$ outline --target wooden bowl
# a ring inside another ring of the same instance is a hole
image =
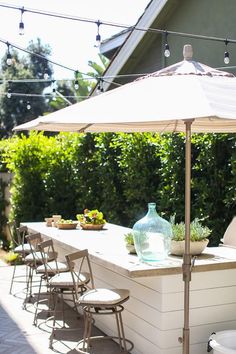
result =
[[[92,224],[80,223],[81,228],[84,230],[99,230],[103,229],[103,228],[105,224]]]
[[[59,223],[58,221],[57,225],[58,229],[68,230],[75,229],[76,229],[76,228],[78,224],[77,222],[71,223],[72,224],[66,223]]]

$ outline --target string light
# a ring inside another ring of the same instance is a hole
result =
[[[227,46],[229,42],[226,38],[225,41],[225,47],[224,58],[224,62],[225,64],[229,64],[230,60],[229,55],[229,53],[227,49]]]
[[[52,17],[63,19],[96,24],[99,22],[101,25],[101,22],[96,20],[63,14],[52,12],[48,12],[41,10],[26,8],[24,6],[24,11],[27,12]],[[135,25],[133,26],[112,22],[107,21],[103,21],[102,24],[108,26],[115,27],[132,31],[132,30],[146,32],[157,33],[161,34],[166,32],[166,30],[159,29],[155,28],[145,28],[139,27]],[[194,34],[181,32],[172,31],[168,31],[168,34],[175,35],[188,38],[192,38],[206,40],[225,42],[224,38]],[[17,10],[22,10],[18,6],[0,3],[0,7],[2,7]],[[236,39],[230,39],[230,43],[236,43]]]
[[[78,70],[76,71],[75,72],[75,76],[76,80],[74,82],[74,89],[77,90],[79,89],[79,83],[77,78],[78,74]]]
[[[10,47],[9,49],[10,45],[9,42],[6,42],[7,48],[7,57],[6,62],[8,66],[11,66],[12,64],[12,56],[10,52]]]
[[[1,93],[0,92],[0,96],[11,96],[8,98],[15,97],[31,97],[38,98],[36,97],[43,98],[48,98],[52,96],[52,94],[33,94],[24,93],[16,92],[12,92],[11,89],[8,93],[8,91],[4,93],[5,92]],[[90,97],[89,95],[87,96],[68,95],[67,96],[66,94],[65,98],[83,99],[91,98]],[[57,90],[56,89],[56,94],[60,93]]]
[[[170,50],[167,38],[168,37],[168,33],[166,30],[165,35],[165,44],[164,55],[166,58],[170,57]]]
[[[49,69],[45,68],[43,78],[44,76],[44,80],[48,80],[49,76],[48,70]]]
[[[95,40],[101,43],[101,37],[99,31],[101,24],[126,29],[130,31],[142,31],[146,33],[148,32],[160,34],[165,34],[166,37],[164,55],[167,57],[171,55],[167,37],[169,34],[187,38],[206,40],[213,41],[224,42],[226,46],[226,49],[224,57],[224,63],[227,64],[230,62],[229,53],[227,50],[227,43],[236,43],[236,39],[226,39],[217,37],[213,37],[202,35],[187,33],[180,32],[170,31],[154,28],[142,28],[138,26],[130,26],[119,24],[112,22],[104,22],[96,21],[91,19],[87,19],[74,16],[69,16],[50,12],[44,12],[40,10],[29,9],[24,7],[20,8],[15,6],[11,6],[6,4],[0,4],[0,7],[4,7],[22,11],[21,12],[21,23],[22,21],[23,13],[26,11],[37,14],[42,15],[61,18],[61,19],[74,20],[89,23],[93,23],[97,25],[98,32]],[[44,56],[37,53],[34,53],[27,50],[23,49],[18,46],[11,43],[10,45],[31,55],[34,55],[41,58],[45,58]],[[0,41],[6,44],[8,43],[8,50],[9,58],[7,65],[11,65],[12,61],[11,55],[9,51],[9,47],[10,43],[5,41],[0,39]],[[55,62],[51,60],[47,59],[48,62],[62,67],[72,71],[73,69],[69,68],[64,65]],[[106,81],[107,76],[103,76],[103,81],[109,84],[113,84],[117,86],[122,86],[121,84],[114,82],[110,82]],[[74,86],[77,85],[77,80],[74,81]],[[135,76],[142,76],[142,74],[135,74]],[[103,88],[98,90],[102,93]],[[86,74],[80,73],[84,75],[90,75]],[[116,77],[122,77],[120,76],[113,76]],[[131,77],[133,75],[127,75]],[[81,80],[84,78],[80,78]]]
[[[56,98],[56,85],[55,80],[53,80],[51,81],[52,93],[52,98],[55,102]]]
[[[104,92],[103,83],[103,79],[99,78],[97,86],[97,94],[100,94]]]
[[[11,89],[8,89],[7,94],[6,95],[8,99],[10,99],[12,95],[12,93]]]
[[[21,12],[21,17],[19,25],[19,35],[24,35],[24,27],[23,18],[23,14],[25,10],[24,11],[24,7],[22,7]]]
[[[102,24],[99,20],[96,22],[97,28],[96,42],[95,46],[96,48],[100,48],[101,44],[101,36],[99,32],[100,25]]]

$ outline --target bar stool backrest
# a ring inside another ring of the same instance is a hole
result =
[[[38,248],[41,254],[42,260],[42,264],[44,265],[45,275],[48,282],[50,278],[51,278],[53,273],[58,275],[59,271],[58,265],[57,261],[58,253],[55,251],[52,238],[48,240],[42,242],[38,244]],[[53,266],[49,265],[52,264],[51,259],[53,259]]]
[[[8,231],[12,245],[11,246],[13,249],[19,246],[23,247],[22,248],[21,254],[23,258],[27,255],[26,254],[24,251],[24,246],[26,241],[26,237],[28,234],[28,228],[25,226],[17,227],[15,221],[12,221],[7,223]]]
[[[12,243],[13,247],[18,246],[18,242],[16,234],[16,227],[17,229],[16,222],[14,221],[8,221],[7,224],[7,228],[8,234],[10,238],[10,240]]]
[[[72,275],[73,282],[75,291],[75,296],[77,301],[81,293],[81,274],[85,272],[89,274],[90,284],[84,283],[85,288],[95,289],[91,265],[87,249],[84,250],[80,251],[79,251],[69,254],[65,256],[69,269]],[[80,293],[79,295],[79,291],[80,289]]]
[[[30,246],[31,252],[33,259],[34,266],[37,267],[38,263],[38,253],[40,252],[38,246],[43,240],[41,234],[39,233],[33,233],[35,234],[30,234],[26,236],[27,242],[28,242]]]
[[[36,252],[39,251],[38,245],[43,241],[42,237],[40,233],[36,233],[28,235],[26,237],[27,240],[30,245],[32,252]]]
[[[10,241],[12,242],[13,247],[19,246],[24,244],[25,240],[25,237],[28,233],[28,228],[25,226],[17,227],[16,222],[14,221],[9,221],[11,222],[7,222],[8,233],[10,237]]]
[[[21,227],[17,227],[16,230],[17,244],[18,246],[22,246],[22,250],[23,254],[22,255],[24,259],[28,252],[25,252],[25,243],[27,242],[26,238],[29,233],[28,232],[28,228],[25,226],[19,226]]]

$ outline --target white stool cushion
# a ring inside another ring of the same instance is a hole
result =
[[[53,277],[50,280],[50,286],[55,287],[73,287],[73,281],[71,272],[64,272],[66,273],[57,274]],[[89,273],[84,272],[80,274],[80,277],[81,285],[84,284],[88,283],[88,282],[90,278]],[[77,284],[80,285],[80,283]]]
[[[33,253],[35,254],[31,253],[25,257],[25,262],[31,263],[34,262],[34,258],[37,263],[41,263],[43,262],[43,258],[42,257],[41,252],[35,252]],[[52,260],[56,258],[56,254],[52,252],[47,254],[45,254],[44,257],[46,260]]]
[[[81,305],[96,306],[107,306],[118,305],[118,304],[123,302],[129,298],[129,290],[125,289],[110,289],[98,288],[89,291],[85,293],[79,298],[79,302]]]
[[[52,273],[54,274],[55,273],[58,271],[59,272],[65,272],[69,270],[67,264],[65,263],[53,261],[51,261],[46,264],[47,271],[49,274]],[[41,265],[35,270],[39,273],[45,273],[45,266],[43,265]]]
[[[24,253],[28,254],[31,253],[31,249],[29,244],[24,244],[24,246],[22,245],[17,246],[14,248],[14,252],[24,254]]]

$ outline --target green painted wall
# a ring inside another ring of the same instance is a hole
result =
[[[167,5],[158,17],[152,27],[165,30],[215,37],[234,39],[236,40],[236,0],[169,0]],[[165,58],[163,54],[164,36],[157,34],[152,34],[148,33],[133,53],[122,70],[123,73],[139,73],[152,72],[158,70],[164,66],[167,66],[180,61],[183,59],[183,48],[184,44],[192,44],[195,60],[216,68],[220,68],[225,67],[225,70],[232,72],[236,75],[236,68],[232,69],[228,69],[229,66],[236,66],[236,44],[228,44],[228,50],[230,54],[230,61],[229,65],[224,65],[224,58],[225,46],[224,42],[211,41],[207,40],[187,38],[168,34],[168,41],[171,51],[171,55],[169,59]]]
[[[236,0],[181,0],[176,10],[166,24],[166,29],[179,32],[190,33],[207,36],[236,39]],[[168,35],[168,39],[171,49],[171,57],[166,61],[166,65],[182,60],[182,49],[184,44],[192,44],[194,52],[194,60],[202,62],[213,67],[219,67],[226,66],[223,61],[224,57],[225,43],[198,39],[193,39]],[[230,53],[230,63],[228,66],[236,65],[236,44],[228,44],[228,50]]]

